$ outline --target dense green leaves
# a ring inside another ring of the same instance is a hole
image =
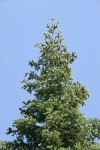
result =
[[[79,108],[85,104],[85,101],[89,96],[88,92],[82,84],[78,82],[74,82],[74,81],[71,75],[72,71],[70,66],[72,62],[73,63],[77,56],[76,56],[75,52],[70,53],[67,51],[67,47],[63,44],[63,40],[61,31],[58,31],[58,27],[59,23],[54,23],[54,20],[52,18],[52,23],[47,25],[47,29],[48,31],[44,33],[44,43],[37,43],[36,45],[40,50],[40,56],[37,62],[33,60],[29,61],[29,65],[32,68],[30,72],[25,74],[25,77],[23,81],[23,88],[29,93],[34,95],[33,99],[23,102],[23,107],[19,109],[23,118],[13,121],[13,128],[9,128],[7,134],[12,134],[16,139],[7,143],[7,148],[15,150],[74,150],[100,150],[100,145],[94,141],[100,138],[100,123],[98,119],[86,119],[84,115],[80,112]]]

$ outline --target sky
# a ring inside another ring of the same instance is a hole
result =
[[[0,0],[0,140],[10,140],[13,138],[5,134],[7,128],[12,126],[13,120],[20,118],[20,113],[19,109],[22,105],[22,101],[29,99],[30,95],[20,87],[22,87],[21,81],[23,80],[25,73],[31,69],[28,65],[28,61],[32,59],[36,60],[39,55],[38,50],[33,46],[38,42],[42,42],[43,38],[42,34],[46,31],[46,23],[50,22],[50,18],[54,17],[56,21],[60,21],[59,31],[60,30],[64,31],[63,32],[64,43],[68,46],[68,52],[75,51],[78,57],[72,66],[73,73],[72,73],[74,80],[82,83],[90,93],[90,96],[86,102],[86,106],[81,108],[81,112],[84,113],[87,118],[91,118],[95,117],[100,118],[100,96],[99,98],[100,90],[100,0]]]

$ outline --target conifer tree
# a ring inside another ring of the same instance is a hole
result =
[[[88,119],[81,113],[79,108],[85,104],[85,100],[89,97],[89,94],[85,87],[79,82],[74,82],[74,79],[72,77],[72,72],[71,65],[77,57],[75,52],[69,53],[66,46],[63,43],[62,32],[58,30],[59,22],[55,23],[54,19],[51,19],[51,23],[47,23],[47,32],[44,33],[44,43],[37,43],[36,45],[40,50],[40,55],[37,62],[33,60],[29,61],[29,65],[32,68],[30,72],[26,73],[23,82],[23,87],[28,93],[33,94],[33,98],[23,102],[23,107],[19,109],[23,117],[14,121],[13,123],[13,127],[8,129],[7,134],[10,134],[16,138],[12,141],[6,144],[8,149],[17,150],[100,150],[100,145],[94,140],[99,139],[100,135],[100,127],[99,120],[95,118],[93,119]]]

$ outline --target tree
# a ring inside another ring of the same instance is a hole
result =
[[[54,23],[54,19],[51,19],[52,22],[47,24],[47,29],[48,31],[44,33],[44,43],[37,43],[36,45],[40,50],[40,55],[38,61],[36,62],[33,60],[29,61],[29,65],[32,69],[30,72],[26,73],[23,82],[23,88],[29,93],[34,95],[32,100],[28,100],[23,103],[23,107],[19,109],[23,117],[14,121],[13,124],[13,128],[8,128],[7,134],[12,134],[15,138],[14,140],[6,144],[8,149],[17,150],[95,150],[100,150],[100,145],[94,140],[99,139],[100,135],[100,125],[99,120],[95,118],[93,119],[88,119],[80,112],[79,108],[85,104],[85,100],[89,97],[89,94],[85,87],[79,82],[74,82],[71,74],[72,72],[71,65],[77,57],[75,52],[69,53],[66,46],[63,43],[62,33],[58,29],[59,22]]]

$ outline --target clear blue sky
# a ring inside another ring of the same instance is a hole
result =
[[[68,47],[70,51],[74,51],[77,53],[78,57],[74,64],[72,65],[73,71],[73,75],[74,79],[79,81],[86,86],[90,93],[90,98],[86,101],[86,106],[80,110],[89,118],[96,117],[100,118],[100,65],[100,0],[0,0],[0,140],[9,140],[12,138],[4,134],[7,128],[12,125],[12,121],[20,117],[19,107],[23,106],[22,105],[22,101],[26,100],[30,97],[25,91],[21,89],[21,85],[20,81],[24,78],[24,73],[30,69],[27,62],[31,59],[36,59],[38,53],[34,46],[35,43],[43,40],[42,33],[46,30],[45,25],[53,15],[56,20],[61,22],[59,30],[63,30],[63,36]]]

